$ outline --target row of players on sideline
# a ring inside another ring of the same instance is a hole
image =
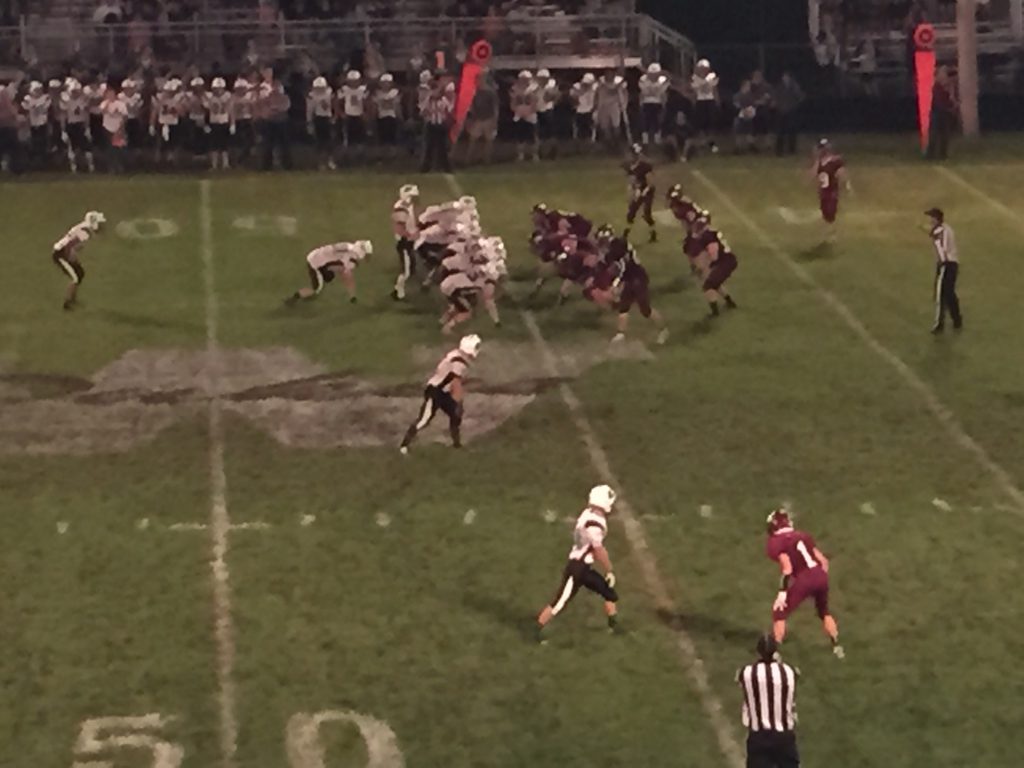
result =
[[[260,74],[228,80],[223,77],[182,79],[171,77],[148,80],[128,78],[114,84],[98,76],[84,84],[75,78],[10,83],[0,93],[19,112],[20,137],[27,145],[32,165],[46,168],[54,157],[66,156],[69,170],[95,170],[95,150],[109,154],[108,168],[119,170],[123,164],[120,150],[152,149],[156,162],[177,162],[179,150],[208,157],[212,169],[230,167],[229,149],[237,162],[250,158],[256,140],[271,141],[262,128],[291,116],[293,97],[269,69]],[[454,102],[455,84],[449,77],[423,71],[414,89],[401,90],[389,72],[370,82],[351,69],[332,84],[326,76],[315,77],[305,97],[306,126],[316,144],[320,169],[334,169],[336,147],[359,148],[371,139],[384,146],[398,146],[409,124],[420,125],[428,99],[439,89]],[[544,68],[534,73],[524,70],[514,80],[508,94],[512,138],[517,142],[519,159],[540,157],[542,145],[562,133],[554,115],[562,104],[571,112],[571,135],[577,140],[615,144],[631,133],[628,116],[629,91],[624,77],[609,70],[600,77],[588,72],[566,89]],[[639,125],[643,143],[678,142],[676,119],[669,119],[666,109],[674,82],[653,62],[638,80]],[[499,96],[489,75],[483,73],[465,130],[472,141],[481,140],[490,145],[497,135],[500,109]],[[718,102],[718,79],[706,61],[701,61],[687,89],[695,98],[694,123],[700,136],[713,127],[711,107]],[[12,154],[13,148],[0,146],[0,155]]]

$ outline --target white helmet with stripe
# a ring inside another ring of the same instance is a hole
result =
[[[607,514],[611,512],[617,498],[615,491],[609,485],[603,484],[592,488],[589,495],[588,505],[598,509]]]
[[[32,93],[40,93],[43,89],[43,84],[38,81],[32,81],[29,86],[29,91]]]
[[[204,87],[205,83],[204,79],[201,77],[193,77],[190,82],[190,87],[195,88],[200,88]]]
[[[217,77],[212,80],[211,87],[217,90],[222,90],[226,88],[226,82],[224,78],[220,77]]]
[[[371,256],[373,252],[373,246],[371,241],[367,240],[360,240],[355,242],[355,247],[361,251],[363,258]]]
[[[312,85],[312,89],[326,89],[328,86],[327,79],[322,76],[318,76],[313,80]]]
[[[550,72],[547,68],[543,68],[537,71],[537,78],[546,79],[550,78]]]
[[[476,334],[470,334],[462,338],[459,343],[459,351],[468,357],[475,358],[478,354],[482,342],[480,336]]]
[[[647,73],[651,75],[657,75],[661,73],[662,69],[660,63],[654,62],[649,65],[647,69]]]
[[[353,82],[361,79],[361,73],[357,70],[350,70],[347,74],[347,81]]]
[[[381,75],[379,79],[380,83],[385,84],[392,84],[394,79],[391,73],[386,72]]]
[[[400,200],[407,203],[412,201],[415,198],[419,196],[419,190],[417,185],[413,184],[405,184],[400,187],[399,194]]]
[[[429,70],[425,70],[420,73],[419,77],[419,81],[421,85],[425,85],[430,83],[434,79],[432,74]]]
[[[592,72],[588,72],[583,75],[582,79],[582,83],[589,85],[594,84],[595,80],[595,76]]]

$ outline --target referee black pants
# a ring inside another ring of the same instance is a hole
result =
[[[956,286],[959,266],[957,262],[939,262],[936,269],[935,292],[935,329],[941,329],[944,325],[947,311],[951,317],[955,328],[960,328],[962,324],[962,318],[959,301],[956,291]]]
[[[449,141],[447,125],[428,124],[426,126],[424,155],[421,170],[425,173],[431,171],[435,166],[444,173],[452,173],[449,158]]]
[[[750,731],[747,737],[747,755],[746,768],[798,768],[800,764],[795,732],[760,731],[756,732]]]

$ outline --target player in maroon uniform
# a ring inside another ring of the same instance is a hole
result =
[[[779,564],[781,571],[780,590],[772,606],[774,638],[781,644],[786,634],[786,620],[806,598],[813,597],[818,615],[822,622],[824,630],[831,640],[834,654],[840,658],[844,657],[836,621],[829,611],[829,561],[817,547],[811,535],[795,529],[787,510],[777,508],[767,517],[767,532],[766,555]]]
[[[652,212],[652,207],[656,189],[650,178],[653,173],[653,167],[644,155],[641,145],[635,143],[632,147],[632,158],[623,165],[630,178],[629,191],[629,202],[626,220],[628,225],[624,231],[624,237],[628,238],[638,213],[642,210],[644,220],[649,226],[649,243],[657,242],[657,234]]]
[[[668,337],[668,329],[661,315],[651,306],[649,276],[645,268],[640,264],[633,246],[623,237],[616,237],[610,227],[604,226],[598,230],[598,246],[603,259],[595,269],[588,282],[585,293],[588,299],[601,306],[615,309],[618,314],[616,334],[613,338],[613,342],[623,341],[628,325],[630,312],[635,304],[642,316],[651,320],[658,329],[657,344],[664,344]]]
[[[738,260],[721,234],[710,227],[709,221],[701,216],[693,224],[692,237],[695,239],[691,249],[698,254],[695,258],[703,278],[702,290],[709,305],[710,315],[714,317],[719,315],[718,299],[723,300],[728,308],[734,309],[738,306],[724,285],[738,266]]]
[[[815,150],[812,172],[818,189],[821,215],[828,228],[827,238],[830,243],[836,239],[836,224],[839,205],[840,187],[844,187],[847,192],[852,192],[852,186],[846,172],[843,158],[835,152],[830,142],[826,139],[821,139]]]
[[[559,290],[558,305],[563,304],[567,299],[574,285],[585,287],[592,278],[600,260],[596,246],[587,240],[578,240],[572,236],[562,241],[562,251],[555,262],[557,271],[563,282]]]
[[[692,231],[694,222],[699,218],[705,218],[710,224],[711,216],[710,212],[702,208],[684,194],[681,184],[674,184],[667,193],[667,200],[670,210],[683,227],[686,234],[683,243],[683,251],[689,260],[692,273],[702,273],[706,268],[699,263],[702,252],[699,241],[693,237]]]

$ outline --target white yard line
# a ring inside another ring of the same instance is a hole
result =
[[[209,180],[201,180],[200,185],[200,204],[199,217],[205,292],[205,310],[207,345],[206,379],[204,383],[208,399],[209,451],[208,457],[211,488],[210,530],[211,534],[211,563],[218,688],[217,692],[220,723],[221,766],[231,768],[235,765],[238,730],[235,689],[233,675],[236,652],[232,611],[232,597],[227,559],[231,526],[227,503],[227,481],[224,461],[225,439],[222,402],[219,391],[218,304],[215,281],[210,184]]]
[[[1015,514],[1024,514],[1024,494],[1008,471],[994,460],[987,450],[968,433],[952,410],[943,403],[935,392],[904,360],[878,340],[858,317],[834,294],[818,282],[811,273],[789,255],[714,182],[699,170],[692,174],[714,193],[734,217],[746,226],[777,259],[787,267],[802,283],[816,292],[825,305],[835,312],[844,322],[866,345],[899,374],[900,378],[917,394],[919,399],[956,444],[973,457],[978,464],[993,477],[999,487],[1013,502]],[[964,185],[971,186],[961,179]]]
[[[968,181],[958,173],[947,168],[939,166],[935,169],[946,178],[971,193],[989,207],[1001,214],[1017,227],[1024,231],[1024,218],[1002,202],[991,196],[978,187]]]

